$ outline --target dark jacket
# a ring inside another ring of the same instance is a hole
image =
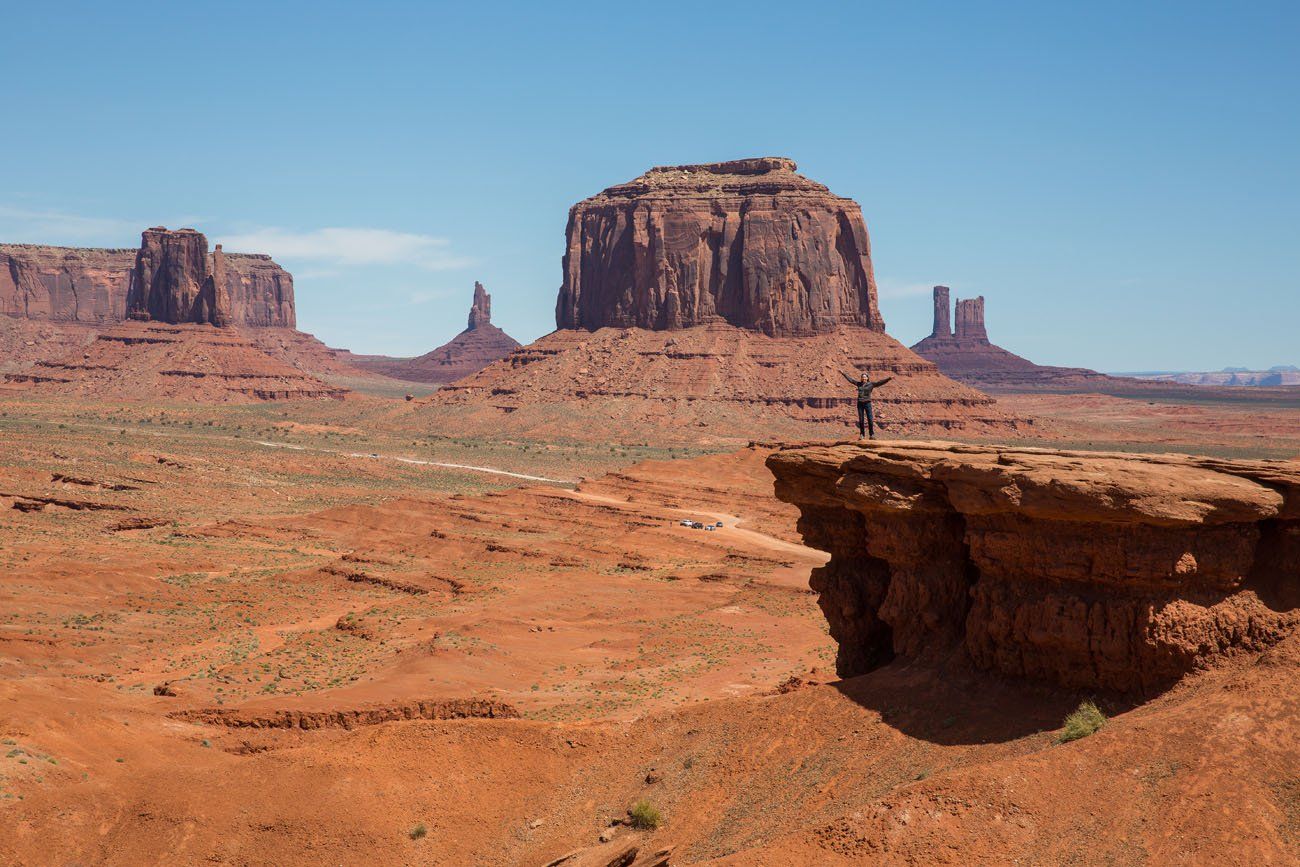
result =
[[[858,401],[863,403],[868,402],[872,399],[872,394],[875,389],[891,381],[893,377],[887,377],[878,381],[869,381],[863,382],[841,371],[842,376],[857,388],[858,395],[857,396]]]

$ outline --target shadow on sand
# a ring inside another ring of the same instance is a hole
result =
[[[846,697],[866,709],[879,713],[883,722],[910,737],[941,745],[965,745],[1003,743],[1041,732],[1054,732],[1061,727],[1063,719],[1085,699],[1093,699],[1110,715],[1125,712],[1140,703],[1129,697],[1086,691],[1076,691],[974,670],[958,655],[943,663],[919,662],[900,658],[866,674],[829,684]]]

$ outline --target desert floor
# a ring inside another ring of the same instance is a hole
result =
[[[1099,696],[1112,721],[1087,740],[1057,745],[1060,721],[1084,696],[982,675],[954,663],[898,664],[849,681],[836,680],[833,644],[807,578],[826,555],[800,545],[795,510],[773,499],[763,437],[654,437],[636,445],[593,428],[562,438],[468,435],[410,414],[400,397],[375,394],[346,399],[225,407],[0,398],[0,861],[17,864],[136,863],[540,864],[581,848],[572,864],[605,864],[634,841],[645,853],[673,846],[673,864],[1002,863],[1288,863],[1300,858],[1299,642],[1284,644],[1254,663],[1203,673],[1144,703]],[[1040,420],[1038,440],[1077,446],[1273,457],[1300,456],[1300,403],[1178,402],[1081,395],[1002,395],[1000,403]],[[616,824],[643,798],[664,815],[653,832]],[[681,526],[682,520],[723,523],[711,532]]]

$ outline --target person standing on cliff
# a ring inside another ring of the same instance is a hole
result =
[[[860,435],[874,439],[874,422],[872,400],[872,395],[875,389],[891,381],[893,377],[887,377],[878,381],[871,381],[867,372],[861,372],[857,379],[845,372],[840,371],[842,376],[857,388],[857,400],[858,424]]]

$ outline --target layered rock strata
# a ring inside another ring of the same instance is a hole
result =
[[[398,379],[433,384],[451,383],[475,373],[519,348],[520,343],[491,322],[491,298],[480,282],[476,282],[467,327],[447,343],[423,355],[414,358],[356,355],[351,357],[351,363],[361,369]]]
[[[867,233],[859,205],[796,173],[796,163],[787,158],[757,158],[718,163],[653,168],[633,181],[610,188],[573,206],[568,219],[563,281],[556,307],[557,329],[598,329],[604,327],[636,327],[659,330],[684,328],[719,321],[777,336],[802,336],[830,332],[842,326],[857,326],[883,333]]]
[[[88,399],[177,400],[225,403],[343,397],[347,390],[326,382],[263,349],[253,335],[231,329],[205,327],[201,325],[130,321],[98,330],[83,349],[53,360],[41,360],[24,370],[4,375],[7,389]],[[273,331],[295,336],[298,332],[265,329],[263,335]],[[309,335],[299,335],[314,343]]]
[[[163,230],[149,230],[143,233],[141,248],[92,249],[20,244],[0,244],[0,314],[26,319],[98,325],[126,320],[129,296],[139,257],[148,249],[147,261],[156,264],[162,240],[149,241],[150,234]],[[265,254],[223,253],[223,275],[217,282],[229,298],[230,323],[242,327],[296,327],[292,276]]]
[[[921,442],[788,446],[768,457],[778,498],[800,507],[799,529],[808,545],[831,553],[829,564],[814,571],[811,582],[839,646],[838,669],[844,677],[864,673],[894,658],[960,653],[977,667],[1077,687],[1152,694],[1186,674],[1235,655],[1260,652],[1292,633],[1300,621],[1300,461],[1234,461],[1176,455],[1147,456]]]
[[[864,328],[842,328],[820,335],[778,338],[721,323],[673,331],[635,329],[563,330],[548,335],[429,397],[428,403],[456,409],[459,424],[475,416],[483,426],[497,425],[508,414],[511,425],[568,435],[567,420],[586,425],[597,423],[587,413],[596,413],[615,435],[647,426],[756,438],[795,435],[799,424],[827,425],[836,436],[854,424],[856,392],[840,373],[861,371],[894,379],[876,393],[876,416],[882,430],[980,433],[1007,432],[1028,427],[1032,423],[1003,413],[987,395],[953,381],[887,335]]]
[[[933,291],[933,300],[934,306],[932,338],[952,337],[950,290],[948,286],[934,286]]]

